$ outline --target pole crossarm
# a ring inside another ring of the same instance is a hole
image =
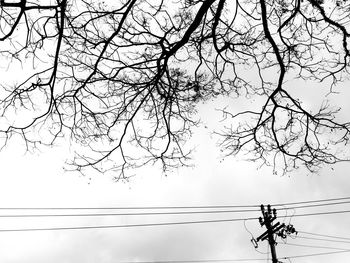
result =
[[[287,225],[283,223],[278,222],[274,223],[277,218],[277,213],[276,209],[271,209],[271,205],[267,205],[266,209],[264,205],[261,205],[261,211],[263,216],[259,218],[259,222],[262,228],[264,226],[266,227],[266,231],[259,236],[256,240],[254,239],[255,248],[257,246],[257,242],[267,240],[269,244],[271,252],[272,263],[283,263],[277,259],[276,251],[275,246],[276,245],[275,236],[278,236],[284,239],[289,235],[293,233],[298,233],[295,229],[292,224]]]

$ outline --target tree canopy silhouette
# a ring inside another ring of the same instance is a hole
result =
[[[313,171],[324,164],[331,164],[350,159],[345,149],[349,139],[350,123],[339,121],[336,114],[341,110],[324,103],[314,112],[305,106],[288,85],[295,79],[326,83],[332,93],[336,84],[347,79],[349,71],[350,5],[346,0],[327,1],[317,0],[209,0],[145,1],[131,0],[109,1],[63,0],[1,0],[0,27],[0,53],[3,72],[0,96],[0,132],[5,146],[15,134],[21,136],[29,149],[40,144],[53,145],[60,137],[78,144],[77,153],[71,164],[78,170],[91,167],[100,171],[119,170],[118,179],[125,178],[125,169],[159,161],[165,169],[186,164],[190,154],[184,146],[190,136],[193,126],[197,125],[196,106],[199,102],[219,96],[257,96],[265,101],[260,107],[237,112],[221,109],[224,116],[232,124],[215,132],[221,137],[220,146],[226,156],[247,152],[252,160],[260,160],[263,164],[280,165],[284,173],[302,165]]]

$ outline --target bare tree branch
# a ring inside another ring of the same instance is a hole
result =
[[[127,169],[141,167],[147,164],[160,163],[164,170],[189,164],[191,150],[185,143],[191,136],[193,127],[199,125],[195,109],[198,103],[218,96],[258,98],[262,105],[248,109],[236,110],[221,109],[226,126],[216,132],[220,137],[222,150],[225,156],[247,153],[248,159],[272,166],[285,173],[302,166],[314,172],[323,165],[348,160],[349,121],[339,121],[340,108],[335,108],[326,101],[313,113],[303,100],[303,94],[296,94],[289,84],[295,79],[327,84],[333,94],[335,85],[348,79],[349,58],[350,2],[337,0],[325,3],[320,0],[280,0],[230,1],[222,0],[146,1],[124,0],[107,3],[82,0],[16,1],[0,0],[0,54],[4,71],[21,73],[0,83],[0,132],[5,146],[15,134],[22,137],[29,151],[40,144],[51,145],[63,138],[74,145],[77,154],[68,167],[84,172],[90,167],[101,172],[117,171],[116,180],[128,178]]]

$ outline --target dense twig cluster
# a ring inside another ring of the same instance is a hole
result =
[[[292,77],[317,81],[330,80],[330,92],[336,83],[347,78],[349,60],[350,4],[345,1],[322,2],[318,0],[284,0],[228,1],[224,0],[182,1],[145,1],[129,0],[105,2],[59,0],[53,1],[1,0],[0,27],[0,54],[2,61],[6,60],[9,70],[22,68],[23,73],[13,82],[3,82],[0,101],[0,130],[5,142],[14,134],[20,134],[29,147],[35,147],[37,143],[52,144],[58,137],[67,136],[73,141],[79,143],[78,152],[72,164],[77,169],[92,167],[100,171],[113,170],[122,171],[116,179],[125,178],[124,169],[160,161],[165,169],[185,164],[189,153],[183,145],[191,133],[191,128],[196,125],[195,106],[200,101],[220,95],[248,94],[261,96],[265,101],[262,109],[234,113],[223,110],[224,114],[233,118],[232,122],[243,117],[247,120],[220,132],[224,153],[229,155],[248,150],[253,156],[267,164],[282,161],[284,171],[302,164],[311,170],[325,163],[334,163],[343,159],[336,150],[346,145],[349,135],[349,123],[336,122],[335,116],[337,112],[324,103],[316,114],[307,110],[300,101],[289,92],[284,83]],[[250,79],[256,79],[258,84],[252,84]],[[249,66],[251,74],[245,74]]]

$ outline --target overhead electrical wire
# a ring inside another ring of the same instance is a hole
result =
[[[299,214],[292,215],[294,216],[292,217],[300,217],[311,216],[324,215],[339,214],[346,213],[350,213],[350,210],[339,210],[337,211],[320,212],[309,213]]]
[[[95,213],[73,214],[0,214],[0,218],[10,218],[33,217],[88,217],[109,216],[137,216],[160,215],[168,215],[201,214],[206,214],[229,213],[238,213],[253,212],[257,212],[261,210],[256,210],[250,209],[252,210],[229,210],[207,211],[187,211],[165,212],[148,212],[126,213]]]
[[[233,262],[256,261],[264,261],[267,259],[265,258],[254,258],[256,259],[251,258],[248,258],[244,259],[217,259],[199,260],[166,260],[148,261],[129,261],[115,262],[118,263],[202,263],[221,262]]]
[[[297,235],[293,238],[306,239],[311,240],[324,241],[338,243],[348,243],[349,245],[350,241],[335,240],[331,239],[318,238],[310,237],[306,237],[298,235]]]
[[[35,228],[27,228],[5,229],[0,229],[0,232],[14,232],[37,231],[44,231],[67,230],[72,230],[95,229],[118,228],[144,227],[159,226],[180,225],[193,224],[216,223],[231,222],[249,220],[256,220],[259,218],[235,218],[231,219],[222,219],[212,220],[190,221],[169,222],[157,223],[152,223],[136,224],[114,225],[87,226],[60,227]]]
[[[206,211],[183,211],[161,212],[137,212],[131,213],[133,212],[127,213],[87,213],[77,214],[79,213],[71,214],[0,214],[0,218],[14,218],[37,217],[87,217],[110,216],[135,216],[158,215],[174,215],[197,214],[207,214],[230,213],[237,213],[254,212],[258,212],[261,210],[250,209],[245,210],[214,210]],[[320,215],[340,214],[343,213],[350,213],[350,210],[339,210],[337,211],[318,212],[299,214],[294,214],[293,217],[315,216]]]
[[[141,210],[146,210],[151,209],[149,210],[166,209],[209,209],[232,208],[260,208],[260,205],[253,205],[212,205],[190,206],[143,206],[125,207],[121,206],[113,207],[115,206],[103,207],[0,207],[0,210]],[[350,203],[350,197],[343,197],[341,198],[336,198],[315,200],[295,202],[283,203],[272,204],[273,207],[278,206],[284,206],[304,204],[317,203],[345,200],[349,200],[349,202],[343,202],[331,203],[333,204]],[[290,209],[297,208],[301,208],[308,207],[317,206],[319,205],[309,205],[311,206],[306,206],[290,207]],[[319,206],[326,205],[332,205],[330,204],[323,204]],[[288,209],[286,208],[279,208],[279,210],[284,209]]]
[[[259,205],[206,205],[208,206],[202,205],[204,206],[132,206],[128,207],[122,206],[98,207],[0,207],[0,210],[154,210],[161,209],[159,210],[168,209],[209,209],[232,208],[258,208],[261,206]]]
[[[84,217],[107,216],[132,216],[155,215],[174,215],[197,214],[234,213],[260,212],[260,205],[210,205],[206,206],[159,206],[109,207],[6,207],[0,207],[0,218],[43,217]],[[0,229],[0,232],[18,232],[41,231],[75,230],[98,229],[125,228],[142,227],[165,226],[194,224],[217,223],[241,221],[254,220],[258,220],[258,217],[250,217],[246,218],[237,218],[172,222],[144,223],[134,224],[112,225],[65,226],[59,227],[25,228]],[[270,207],[281,207],[276,210],[303,209],[317,207],[350,204],[350,197],[344,197],[340,198],[336,198],[275,204]],[[304,244],[284,243],[278,243],[281,244],[308,248],[329,249],[339,250],[332,252],[316,253],[282,257],[279,259],[285,259],[287,260],[295,258],[312,257],[337,254],[350,252],[350,249],[326,246],[317,246]],[[117,262],[120,263],[205,263],[224,262],[265,261],[266,258],[255,259],[224,259],[194,260],[149,261],[131,262]],[[298,231],[298,233],[314,236],[325,237],[327,238],[308,237],[297,235],[296,238],[341,243],[350,243],[350,238],[346,237],[335,236],[302,231]],[[39,211],[62,210],[72,211],[105,210],[130,210],[131,212],[107,213],[70,213],[62,214],[54,213],[38,214],[40,213],[30,214],[35,210]],[[335,214],[349,213],[350,210],[343,210],[295,214],[294,217],[300,217]],[[4,214],[5,211],[17,211],[25,210],[28,214]],[[226,209],[227,210],[205,210],[208,209]],[[133,210],[147,210],[145,211],[138,211],[132,212]],[[193,209],[202,209],[198,211]],[[166,210],[164,211],[156,211],[158,210]],[[192,209],[188,212],[187,209]]]
[[[38,217],[81,217],[114,216],[132,216],[155,215],[174,215],[197,214],[235,213],[256,212],[261,211],[257,209],[218,210],[207,210],[193,211],[193,209],[223,208],[226,207],[236,208],[259,207],[252,205],[247,206],[241,205],[237,205],[227,206],[217,205],[215,206],[147,206],[143,207],[139,206],[135,207],[58,207],[33,207],[21,208],[17,207],[1,208],[0,218],[15,218]],[[2,229],[0,229],[0,232],[29,231],[60,230],[86,229],[135,227],[140,226],[151,226],[174,225],[193,224],[217,222],[228,222],[250,220],[257,220],[259,217],[250,217],[248,218],[220,219],[192,221],[156,223],[145,223],[126,225],[89,226],[59,227],[37,228]],[[108,213],[69,213],[64,214],[50,213],[42,214],[38,213],[32,214],[27,213],[23,214],[4,214],[4,211],[9,210],[27,210],[29,211],[36,210],[96,210],[110,209],[119,209],[123,210],[128,209],[132,210],[149,209],[177,209],[174,211],[147,211]],[[340,198],[336,198],[288,203],[282,205],[309,204],[303,206],[278,209],[286,209],[309,208],[315,206],[344,204],[345,203],[350,203],[350,201],[332,202],[341,200],[350,199],[350,197],[344,197]],[[349,213],[350,210],[340,210],[336,211],[318,212],[299,214],[295,214],[294,217],[298,217],[324,215],[332,214]],[[321,202],[325,202],[327,201],[332,203],[321,204]],[[186,211],[186,209],[192,209],[192,211]],[[305,234],[313,234],[311,233],[305,232]],[[309,203],[318,203],[313,205]],[[303,239],[308,237],[299,237]],[[178,211],[178,209],[182,209],[182,211]],[[281,205],[280,203],[275,206]],[[349,238],[345,240],[350,240]]]
[[[311,257],[319,256],[330,255],[335,254],[348,253],[350,252],[350,250],[344,250],[342,251],[326,252],[320,253],[304,254],[303,255],[289,256],[279,257],[279,259],[287,259],[285,260],[290,259],[296,258]]]
[[[329,206],[345,204],[350,204],[350,201],[344,201],[342,202],[336,202],[321,204],[305,205],[298,206],[294,206],[288,207],[288,206],[280,208],[276,209],[278,210],[282,210],[297,209],[311,208],[316,207]]]
[[[297,202],[281,203],[273,204],[270,206],[283,206],[294,205],[301,204],[316,203],[327,202],[334,201],[345,200],[349,200],[350,198],[350,197],[340,197],[342,198],[337,198],[323,199],[315,200],[303,201]]]
[[[303,244],[287,243],[289,242],[283,243],[285,242],[280,242],[277,244],[285,245],[301,247],[309,248],[326,249],[339,250],[346,251],[350,250],[350,248],[342,248],[336,247],[322,246],[318,246]]]
[[[298,233],[310,235],[316,236],[327,237],[336,239],[349,240],[350,240],[350,238],[348,237],[342,237],[338,236],[330,235],[315,233],[303,231],[300,231],[299,229]]]
[[[175,225],[196,224],[211,223],[230,222],[241,221],[254,220],[258,220],[258,217],[252,217],[248,218],[243,218],[221,219],[208,220],[190,221],[169,222],[157,223],[131,224],[121,225],[113,225],[91,226],[83,226],[63,227],[59,227],[37,228],[29,228],[7,229],[0,229],[0,232],[12,232],[33,231],[66,230],[72,230],[93,229],[116,228],[120,228],[143,227],[158,226]],[[295,237],[298,238],[317,240],[330,241],[340,243],[350,243],[350,242],[336,240],[316,238],[297,236]],[[315,213],[311,214],[305,214],[300,216],[314,215],[325,214],[323,213]],[[297,216],[299,215],[294,215]]]

